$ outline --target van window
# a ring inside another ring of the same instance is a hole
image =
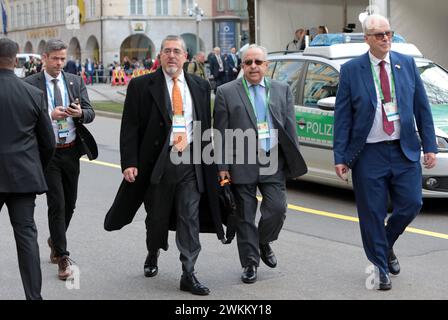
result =
[[[269,63],[268,68],[265,74],[266,77],[271,79],[276,65],[276,63],[277,62],[273,61]]]
[[[317,62],[311,62],[308,64],[308,68],[305,80],[304,91],[304,100],[303,104],[306,106],[317,106],[318,99],[319,100],[327,97],[336,96],[337,89],[339,80],[339,76],[337,71],[329,65],[323,63]]]
[[[304,61],[299,61],[278,61],[273,75],[273,79],[276,80],[287,83],[290,88],[296,104],[297,102],[298,94],[298,84],[300,79],[300,75],[304,65]]]

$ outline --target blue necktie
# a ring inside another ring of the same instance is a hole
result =
[[[267,110],[260,85],[253,85],[252,88],[253,88],[254,98],[255,107],[257,115],[257,122],[268,122],[266,112]],[[270,151],[270,140],[271,139],[267,138],[263,139],[259,142],[261,143],[261,148],[266,151]]]

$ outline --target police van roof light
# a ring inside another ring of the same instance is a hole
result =
[[[364,43],[364,33],[338,33],[336,34],[320,34],[315,37],[310,44],[311,47],[324,46],[329,46],[337,44],[352,43]],[[406,43],[406,40],[399,34],[395,33],[392,39],[392,43]]]

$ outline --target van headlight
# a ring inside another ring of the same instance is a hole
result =
[[[448,139],[443,137],[437,136],[437,141],[438,151],[441,152],[448,152]]]

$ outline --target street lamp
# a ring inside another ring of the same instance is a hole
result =
[[[200,8],[196,2],[193,9],[189,9],[188,12],[189,12],[189,16],[195,16],[196,18],[196,53],[200,51],[199,34],[199,25],[202,20],[202,15],[203,17],[204,13],[203,9]]]

